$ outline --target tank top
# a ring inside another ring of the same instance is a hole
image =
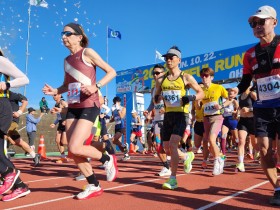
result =
[[[81,92],[80,91],[79,86],[76,86],[72,88],[71,84],[75,84],[92,85],[96,84],[96,67],[88,63],[83,59],[83,55],[85,48],[82,49],[76,53],[67,57],[66,58],[64,62],[65,78],[64,85],[68,85],[68,99],[74,95],[79,97],[80,101],[79,103],[69,103],[68,107],[71,108],[84,108],[93,107],[95,106],[100,107],[99,99],[98,94],[97,92],[89,96],[86,95]]]
[[[161,114],[160,111],[162,107],[163,109],[164,105],[164,104],[163,100],[160,100],[159,103],[154,103],[155,114],[154,117],[154,121],[162,121],[164,118],[164,114]],[[156,87],[155,89],[154,87],[152,95],[154,97],[156,91]]]
[[[121,118],[117,110],[116,109],[112,112],[113,118],[114,116],[115,125],[115,129],[120,129],[124,128],[124,119]],[[123,107],[121,107],[120,110],[121,111]]]
[[[241,99],[241,97],[242,95],[239,96],[239,107],[241,108],[246,107],[251,108],[253,107],[253,103],[256,101],[252,99],[249,93],[245,99]]]
[[[165,75],[161,85],[162,93],[165,106],[165,112],[180,112],[189,113],[189,104],[188,104],[183,107],[182,104],[182,97],[186,95],[185,85],[184,82],[183,78],[184,72],[181,72],[177,79],[173,80],[169,80],[168,77],[169,74],[168,71]]]
[[[137,132],[141,130],[142,126],[138,125],[133,125],[132,128],[133,131]],[[138,123],[137,118],[132,117],[131,121],[133,122],[131,123]]]
[[[2,73],[0,73],[0,82],[4,82],[6,83],[10,81],[10,77]],[[4,98],[9,98],[9,90],[0,90],[0,98],[6,97]]]

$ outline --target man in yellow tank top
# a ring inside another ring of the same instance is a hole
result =
[[[168,68],[168,72],[164,75],[160,77],[156,80],[156,91],[154,99],[155,103],[157,103],[160,94],[162,94],[164,102],[165,108],[165,114],[163,124],[161,131],[161,136],[166,154],[171,156],[171,163],[172,167],[171,170],[172,172],[170,178],[162,185],[163,189],[170,189],[172,190],[178,187],[177,184],[176,176],[179,160],[179,156],[178,147],[179,143],[183,136],[186,126],[185,113],[189,112],[186,106],[189,106],[189,102],[202,99],[204,95],[203,91],[194,78],[194,77],[181,71],[178,66],[181,61],[181,53],[177,46],[172,46],[164,56],[166,63],[166,67]],[[185,159],[184,164],[184,170],[187,174],[191,171],[192,167],[191,163],[194,158],[193,152],[188,152]],[[186,91],[189,87],[193,89],[196,93],[196,95],[186,95]]]

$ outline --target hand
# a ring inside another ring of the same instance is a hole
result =
[[[120,109],[120,105],[118,104],[116,104],[116,109],[119,110]]]
[[[47,84],[46,83],[42,90],[44,94],[49,95],[53,95],[57,94],[57,89],[55,89]]]
[[[20,116],[21,115],[17,112],[13,112],[13,117],[15,118],[19,118]]]
[[[56,127],[55,126],[55,124],[53,123],[49,126],[52,128]]]
[[[0,82],[0,90],[6,90],[7,88],[6,83],[4,82]]]
[[[189,102],[193,101],[197,98],[196,97],[195,95],[185,95],[187,96],[183,96],[182,99],[182,105],[185,106],[187,104],[189,104]]]
[[[113,105],[111,110],[112,110],[113,113],[115,109],[116,111],[116,107],[117,106]]]
[[[63,108],[53,107],[50,112],[52,113],[50,114],[54,114],[59,113],[63,110],[61,109]]]

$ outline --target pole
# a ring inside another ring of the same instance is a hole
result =
[[[106,62],[108,63],[109,62],[108,53],[108,25],[106,29],[107,30],[106,33]],[[106,96],[108,100],[108,86],[106,83]]]
[[[30,25],[31,9],[31,5],[29,2],[28,15],[28,27],[27,34],[26,49],[26,56],[25,69],[25,73],[27,77],[28,71],[28,61],[29,51],[29,47],[30,31]],[[24,91],[24,97],[26,94],[26,86],[25,84]]]

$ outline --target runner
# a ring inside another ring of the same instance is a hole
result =
[[[243,93],[250,85],[253,77],[256,81],[257,93],[257,100],[253,106],[253,110],[255,125],[255,135],[257,138],[261,156],[261,164],[264,172],[274,189],[274,194],[270,201],[270,204],[280,206],[280,187],[275,166],[273,159],[273,153],[271,143],[278,133],[278,140],[279,142],[280,126],[280,70],[279,65],[280,55],[279,46],[280,38],[276,35],[274,30],[277,25],[276,12],[274,8],[269,6],[263,6],[257,9],[255,14],[249,17],[248,21],[255,37],[259,39],[259,43],[255,46],[251,48],[245,53],[243,61],[243,75],[241,81],[235,90],[236,92]]]
[[[113,138],[113,143],[118,146],[120,150],[124,153],[124,157],[121,159],[125,161],[130,159],[130,157],[128,153],[128,146],[126,142],[122,143],[122,136],[125,135],[126,135],[126,129],[124,123],[124,119],[126,115],[126,108],[122,106],[121,105],[121,98],[117,96],[113,98],[113,106],[111,110],[112,110],[112,117],[110,121],[113,122],[115,122],[115,134]]]
[[[16,169],[12,162],[8,159],[4,153],[4,139],[11,124],[12,120],[13,113],[10,101],[9,100],[9,88],[14,86],[14,88],[23,86],[29,84],[29,79],[12,63],[6,58],[4,56],[2,51],[0,51],[0,113],[0,172],[1,176],[4,180],[3,184],[0,188],[0,195],[3,195],[2,201],[11,201],[20,197],[26,196],[30,191],[26,184],[19,178],[20,170]],[[6,195],[12,188],[13,188],[12,192]],[[14,78],[11,81],[10,78]]]
[[[100,112],[100,106],[98,94],[98,89],[105,85],[116,76],[115,70],[105,62],[103,60],[93,49],[87,48],[88,44],[88,39],[81,25],[74,23],[69,23],[64,28],[61,34],[63,43],[70,51],[70,55],[65,58],[64,64],[65,75],[63,85],[56,89],[46,84],[43,88],[43,92],[48,95],[61,94],[68,91],[68,108],[66,118],[66,134],[68,142],[68,148],[71,153],[71,156],[77,165],[79,169],[85,176],[88,183],[84,190],[75,196],[76,199],[81,200],[101,195],[103,191],[92,169],[92,167],[87,158],[91,158],[99,161],[104,164],[107,175],[107,181],[113,181],[117,176],[118,169],[117,171],[116,157],[113,155],[107,155],[102,153],[92,146],[84,145],[84,141],[90,136],[94,120],[96,119]],[[97,67],[103,70],[107,74],[98,82],[96,82],[96,73]]]
[[[221,109],[231,103],[228,99],[224,104],[220,101],[220,97],[228,98],[228,94],[226,90],[222,85],[214,84],[212,82],[214,78],[214,71],[211,67],[201,69],[200,74],[204,87],[202,88],[206,96],[202,99],[202,103],[197,103],[202,106],[198,108],[203,108],[204,117],[203,121],[204,125],[205,138],[210,144],[210,151],[214,158],[214,162],[213,175],[218,175],[223,173],[224,161],[224,156],[222,156],[216,142],[218,135],[221,130],[222,125],[223,121],[223,117],[221,111]]]
[[[164,148],[167,155],[171,154],[171,163],[172,167],[171,170],[172,172],[170,178],[162,185],[163,189],[170,189],[172,190],[178,187],[176,177],[179,160],[179,156],[178,147],[181,140],[185,131],[186,125],[185,113],[188,113],[188,106],[191,101],[199,100],[203,98],[204,94],[201,88],[197,83],[195,79],[191,75],[184,73],[180,70],[178,66],[181,61],[181,52],[177,46],[172,46],[164,56],[168,70],[168,72],[156,79],[156,90],[154,100],[155,103],[159,103],[160,99],[160,93],[162,93],[163,99],[165,106],[165,113],[164,117],[163,126],[161,130],[161,136],[163,143]],[[195,153],[191,152],[186,153],[186,158],[184,162],[184,170],[187,174],[193,169],[191,164],[194,158],[194,154]],[[190,86],[196,93],[196,95],[186,95],[187,90]]]

